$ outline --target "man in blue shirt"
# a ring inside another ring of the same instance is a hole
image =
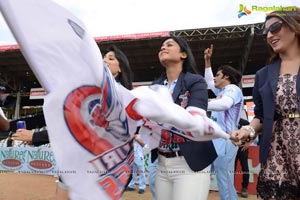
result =
[[[216,100],[213,100],[208,103],[208,110],[211,111],[211,117],[226,133],[230,134],[234,130],[238,130],[238,123],[240,119],[243,106],[243,95],[241,89],[237,86],[241,79],[241,74],[234,68],[228,65],[224,65],[218,68],[216,75],[213,77],[210,60],[213,50],[213,45],[204,51],[205,69],[205,79],[208,85],[208,88],[212,90],[216,96]],[[234,169],[235,159],[238,148],[231,143],[231,141],[227,141],[223,139],[215,139],[213,142],[218,155],[217,159],[213,163],[212,168],[216,172],[217,182],[221,200],[238,200],[237,194],[234,185]]]

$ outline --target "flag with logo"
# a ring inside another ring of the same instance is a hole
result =
[[[103,200],[110,199],[120,199],[130,174],[133,159],[132,136],[136,129],[137,121],[142,119],[150,122],[152,129],[156,129],[158,134],[161,130],[157,127],[163,127],[181,136],[196,140],[206,140],[218,137],[229,137],[223,132],[197,108],[191,108],[187,111],[173,103],[164,88],[142,87],[130,92],[115,82],[107,67],[103,66],[102,56],[97,45],[86,29],[83,23],[62,7],[49,0],[0,0],[0,8],[3,15],[15,37],[25,58],[47,94],[44,100],[43,108],[52,148],[59,168],[59,173],[69,188],[70,199],[99,199]],[[157,146],[160,136],[153,138]],[[162,97],[166,99],[165,103],[156,100]],[[167,115],[163,113],[175,113],[175,115]]]
[[[62,178],[70,189],[70,199],[119,199],[124,190],[125,185],[130,174],[130,167],[133,157],[130,133],[135,131],[130,129],[124,108],[119,99],[117,88],[107,68],[102,66],[102,57],[97,45],[86,29],[83,23],[66,10],[52,1],[44,0],[1,0],[0,4],[2,13],[19,44],[21,50],[32,70],[47,93],[43,107],[51,144]]]

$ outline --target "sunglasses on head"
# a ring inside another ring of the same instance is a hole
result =
[[[267,28],[264,29],[262,34],[264,38],[266,38],[269,31],[273,34],[274,34],[278,33],[281,29],[283,25],[283,22],[282,21],[278,21],[274,23]]]

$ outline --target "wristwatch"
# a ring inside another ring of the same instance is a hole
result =
[[[249,125],[245,126],[242,126],[242,129],[244,129],[250,132],[249,137],[251,138],[255,138],[256,134],[256,132],[254,128],[255,127],[253,127]]]

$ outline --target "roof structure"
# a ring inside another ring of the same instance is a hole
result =
[[[137,34],[108,37],[99,37],[95,39],[101,51],[113,44],[117,46],[127,55],[134,74],[134,82],[152,81],[160,76],[162,69],[158,59],[158,53],[162,38],[170,35],[179,36],[186,38],[191,47],[200,71],[204,72],[204,65],[203,52],[205,48],[210,47],[210,43],[214,45],[214,53],[212,59],[212,63],[214,71],[221,65],[228,64],[239,70],[244,74],[254,74],[260,68],[265,65],[268,54],[264,39],[260,36],[263,26],[262,22],[257,24],[253,24],[232,26],[196,29],[172,31],[168,32],[162,32],[143,34]],[[11,45],[7,46],[0,46],[0,83],[6,87],[10,93],[14,93],[21,92],[21,94],[28,95],[31,88],[35,88],[40,87],[40,85],[27,63],[19,49],[18,45]],[[245,89],[244,95],[252,95]]]
[[[268,56],[268,53],[266,49],[265,42],[260,34],[264,25],[261,23],[257,24],[254,24],[235,26],[208,28],[185,30],[181,30],[169,32],[169,35],[185,37],[191,47],[199,68],[203,70],[204,65],[203,52],[205,48],[210,47],[210,44],[214,44],[214,53],[212,59],[212,64],[214,69],[223,64],[228,64],[240,70],[244,74],[255,74],[256,70],[264,65]],[[99,40],[98,45],[101,50],[103,50],[110,45],[114,44],[124,51],[128,58],[135,75],[135,81],[151,81],[159,76],[162,69],[157,56],[162,39],[160,38],[152,38],[148,39],[141,39],[137,40],[133,39],[125,40],[101,41]]]

